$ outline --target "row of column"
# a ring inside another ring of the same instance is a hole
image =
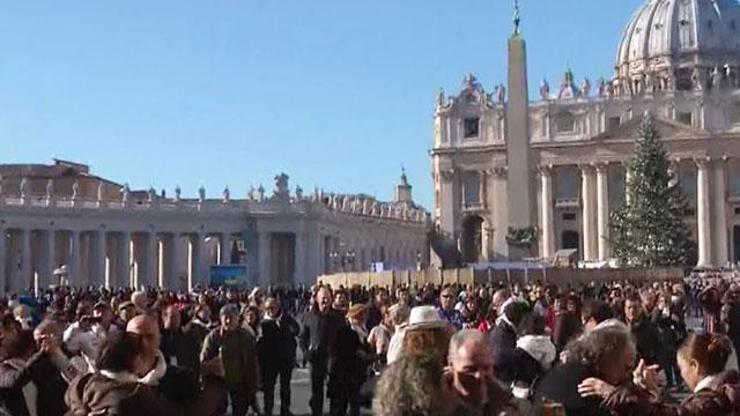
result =
[[[215,264],[229,264],[231,237],[230,233],[159,233],[152,231],[143,233],[124,231],[109,232],[103,229],[89,231],[67,230],[43,230],[19,228],[0,228],[0,291],[20,292],[37,287],[46,287],[51,283],[61,283],[53,278],[54,271],[62,265],[66,265],[67,284],[78,286],[85,285],[104,285],[108,287],[128,287],[155,286],[174,289],[190,289],[192,285],[207,282],[211,262],[206,237],[217,238],[218,242]],[[35,235],[36,244],[32,246],[32,240]],[[82,268],[83,258],[87,267]]]
[[[726,209],[726,160],[720,159],[701,158],[693,160],[696,164],[697,196],[696,216],[697,224],[698,256],[698,266],[723,265],[729,260]],[[581,166],[582,247],[583,259],[589,261],[610,259],[611,249],[609,245],[609,215],[608,164],[596,164]],[[552,180],[552,165],[539,168],[540,184],[540,224],[542,228],[542,257],[550,259],[554,257],[556,246],[556,239],[554,225],[554,204]],[[674,165],[670,172],[676,181],[677,170]],[[713,213],[712,209],[715,204],[717,213]]]

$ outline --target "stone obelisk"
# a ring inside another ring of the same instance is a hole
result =
[[[518,0],[515,2],[514,30],[508,41],[508,101],[506,107],[506,127],[505,131],[507,155],[507,197],[508,227],[513,230],[523,230],[533,226],[535,217],[533,199],[533,188],[531,180],[532,171],[530,149],[528,106],[528,95],[526,53],[526,44],[519,29],[520,19]],[[508,243],[508,257],[512,262],[535,255],[531,250],[536,250],[536,243],[529,248],[520,245]]]

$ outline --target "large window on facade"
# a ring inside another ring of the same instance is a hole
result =
[[[677,121],[682,124],[691,126],[693,122],[693,116],[691,112],[677,112],[676,117]]]
[[[736,197],[740,197],[740,166],[732,166],[729,170],[729,187],[730,195]]]
[[[476,206],[480,205],[480,178],[477,172],[473,171],[469,171],[464,173],[463,180],[463,193],[464,203],[466,207]]]
[[[579,197],[580,193],[580,173],[577,167],[561,167],[563,168],[558,168],[555,174],[556,190],[555,189],[556,199],[575,199]]]
[[[473,138],[478,138],[480,131],[480,120],[477,116],[472,118],[465,118],[463,123],[464,133],[464,138],[468,139]]]
[[[697,183],[696,172],[692,170],[687,169],[680,170],[679,178],[681,190],[689,205],[695,206],[696,202],[697,194]]]
[[[610,174],[608,180],[609,205],[611,210],[621,207],[625,201],[626,185],[626,178],[624,168],[615,168]]]
[[[576,118],[572,113],[568,112],[562,112],[557,115],[555,123],[557,133],[561,134],[574,133],[576,130]]]

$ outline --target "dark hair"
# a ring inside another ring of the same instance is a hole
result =
[[[516,326],[518,326],[526,314],[530,312],[531,309],[527,303],[522,301],[515,301],[508,304],[504,309],[504,314],[509,321]]]
[[[21,330],[21,324],[15,318],[12,313],[6,313],[0,318],[2,327],[7,330],[12,329],[19,331]]]
[[[716,374],[723,371],[732,352],[731,341],[726,336],[715,334],[703,334],[691,333],[687,338],[679,350],[679,354],[686,358],[696,360],[705,376]]]
[[[635,303],[643,304],[642,303],[642,299],[639,294],[640,293],[632,292],[625,297],[625,303],[628,301]]]
[[[544,317],[538,313],[533,311],[524,316],[519,326],[519,331],[520,335],[545,335],[546,322]]]
[[[96,364],[97,370],[107,370],[116,372],[133,370],[134,362],[137,356],[143,354],[145,349],[141,336],[128,332],[124,332],[112,336],[105,341],[101,348]]]
[[[21,330],[16,333],[4,339],[2,345],[3,354],[5,358],[24,358],[26,354],[35,349],[36,345],[33,335],[33,331],[29,330]]]
[[[585,302],[582,308],[581,314],[583,321],[587,321],[594,319],[597,324],[610,319],[614,318],[613,310],[610,305],[602,301],[594,299],[592,299]]]

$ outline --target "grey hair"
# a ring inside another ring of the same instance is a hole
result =
[[[470,344],[486,344],[487,340],[485,336],[482,332],[475,329],[465,329],[455,333],[450,339],[449,348],[449,356],[452,357],[464,346]]]
[[[628,347],[635,348],[634,343],[634,339],[628,327],[622,324],[607,324],[583,335],[568,345],[567,352],[568,361],[578,361],[591,367],[596,370],[606,360],[614,359],[616,355],[623,351]]]

